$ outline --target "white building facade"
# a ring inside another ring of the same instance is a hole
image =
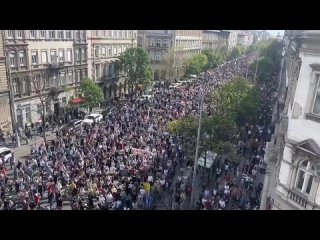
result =
[[[273,195],[271,196],[273,209],[289,210],[305,210],[320,209],[320,103],[320,31],[312,30],[314,31],[296,31],[289,34],[286,43],[285,61],[283,74],[285,75],[286,94],[279,132],[283,134],[283,139],[278,139],[279,151],[278,160],[279,170],[276,180],[276,188]]]

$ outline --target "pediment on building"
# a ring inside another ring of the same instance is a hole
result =
[[[303,150],[301,151],[307,152],[320,157],[320,148],[316,142],[312,139],[306,139],[306,140],[299,142],[293,145],[297,149]]]

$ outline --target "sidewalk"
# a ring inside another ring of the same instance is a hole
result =
[[[13,148],[12,146],[10,147],[13,151],[15,153],[22,151],[28,148],[29,149],[31,145],[42,142],[43,141],[43,137],[39,136],[35,136],[35,138],[32,138],[27,145],[25,140],[21,140],[20,146],[18,147]],[[54,132],[50,131],[48,131],[46,135],[46,139],[49,140],[54,139],[56,136]]]

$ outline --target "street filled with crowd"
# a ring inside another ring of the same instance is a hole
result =
[[[251,56],[244,56],[216,68],[206,71],[191,83],[175,88],[161,86],[153,87],[153,98],[138,99],[128,98],[125,104],[118,108],[112,114],[104,116],[103,120],[84,125],[77,131],[57,131],[57,137],[31,146],[30,155],[25,160],[12,158],[6,163],[2,160],[0,177],[1,193],[0,208],[6,210],[21,209],[58,210],[62,209],[85,210],[142,210],[165,209],[186,209],[185,204],[191,195],[191,180],[193,161],[188,155],[186,149],[181,148],[179,136],[170,134],[167,129],[168,123],[174,120],[199,115],[199,92],[202,91],[206,94],[237,76],[246,77]],[[263,86],[264,105],[261,110],[259,123],[246,123],[239,131],[236,142],[242,162],[238,166],[226,159],[217,164],[213,184],[203,185],[197,205],[199,209],[256,209],[259,204],[259,199],[263,184],[255,179],[263,167],[263,162],[265,143],[270,140],[271,130],[266,119],[270,116],[274,84],[271,80],[269,86]],[[84,117],[76,111],[66,115],[66,123],[75,116],[80,119]],[[205,107],[204,114],[209,114],[210,109]],[[13,175],[9,176],[8,171],[14,171]],[[161,201],[168,207],[163,207]]]

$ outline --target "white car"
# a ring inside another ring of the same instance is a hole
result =
[[[11,149],[3,147],[1,147],[0,150],[0,156],[4,161],[6,164],[11,157],[12,157],[12,153]]]
[[[97,113],[95,114],[91,114],[84,119],[83,122],[85,124],[92,124],[94,122],[98,123],[103,119],[103,115]]]

